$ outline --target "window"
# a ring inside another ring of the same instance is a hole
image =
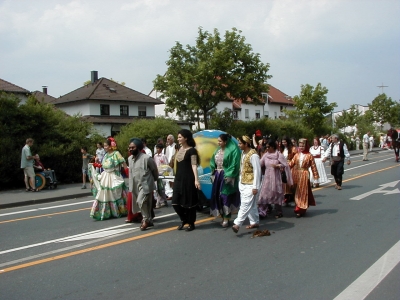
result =
[[[233,119],[237,120],[238,118],[238,111],[232,111],[232,115]]]
[[[277,112],[274,112],[274,118],[277,119]]]
[[[264,111],[264,118],[269,118],[269,111]]]
[[[256,110],[255,113],[255,117],[256,119],[260,119],[260,110]]]
[[[146,106],[139,106],[138,109],[138,116],[141,117],[145,117],[146,115]]]
[[[110,106],[108,105],[100,104],[100,115],[104,116],[105,115],[110,115]]]
[[[120,115],[123,116],[129,116],[129,106],[127,105],[120,105]]]
[[[283,112],[283,106],[280,106],[280,112]]]
[[[245,118],[248,119],[249,117],[249,109],[245,109]]]

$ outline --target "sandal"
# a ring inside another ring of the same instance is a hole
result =
[[[231,227],[234,233],[238,233],[239,229],[239,226],[235,224]]]
[[[246,229],[250,229],[259,228],[259,224],[258,223],[254,223],[256,224],[253,224],[246,226]]]
[[[32,191],[32,189],[30,188],[26,188],[26,192]]]
[[[35,189],[31,189],[32,192],[39,192],[39,191],[36,187]]]

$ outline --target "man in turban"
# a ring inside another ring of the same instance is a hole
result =
[[[153,159],[148,155],[142,152],[144,146],[142,141],[137,138],[131,138],[129,146],[129,151],[131,155],[128,159],[129,165],[129,189],[132,194],[132,200],[133,202],[131,206],[133,211],[137,206],[141,211],[143,218],[140,228],[142,231],[147,229],[149,226],[153,226],[151,211],[152,211],[152,194],[155,187],[155,183],[158,178],[158,169]]]

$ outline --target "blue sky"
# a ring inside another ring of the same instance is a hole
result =
[[[336,111],[347,108],[352,104],[368,105],[381,91],[379,85],[389,86],[383,91],[394,100],[400,100],[400,2],[396,0],[252,0],[245,1],[229,0],[198,1],[182,0],[107,1],[30,0],[0,0],[0,78],[32,91],[41,90],[43,85],[48,85],[48,94],[58,97],[82,86],[83,82],[90,79],[90,71],[97,70],[100,76],[126,82],[126,86],[146,94],[150,92],[156,75],[165,73],[169,50],[178,41],[185,45],[194,44],[199,25],[209,32],[216,28],[222,33],[234,27],[240,30],[255,53],[260,53],[262,61],[270,64],[270,73],[273,77],[269,83],[291,96],[299,94],[302,83],[315,86],[319,82],[329,90],[327,102],[337,102]]]

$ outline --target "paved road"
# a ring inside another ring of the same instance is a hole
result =
[[[199,213],[197,229],[192,232],[179,232],[175,230],[179,222],[171,207],[156,211],[155,227],[145,232],[140,232],[136,224],[124,224],[121,218],[96,223],[88,217],[92,197],[88,197],[0,210],[0,299],[124,299],[141,298],[164,299],[367,299],[400,299],[398,285],[400,277],[399,257],[399,191],[400,185],[399,164],[394,163],[393,152],[378,152],[370,155],[370,161],[362,162],[360,156],[353,157],[351,165],[346,167],[342,192],[335,190],[332,182],[314,190],[317,206],[310,209],[305,218],[296,219],[291,208],[285,208],[283,219],[268,218],[262,221],[262,229],[269,229],[272,233],[270,237],[251,238],[251,231],[242,228],[237,236],[229,229],[221,229],[217,220],[208,217],[207,213]]]

